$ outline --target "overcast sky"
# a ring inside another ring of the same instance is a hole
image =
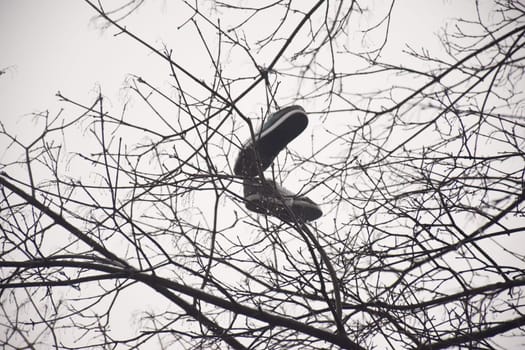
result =
[[[27,123],[19,121],[24,115],[45,110],[55,113],[63,106],[55,95],[59,91],[70,98],[88,103],[93,101],[100,89],[111,105],[118,108],[128,96],[123,89],[128,74],[144,75],[161,86],[169,80],[169,72],[163,61],[124,35],[115,37],[113,29],[101,30],[94,18],[95,12],[82,0],[0,0],[0,70],[5,71],[0,77],[0,119],[9,130],[23,137],[32,130],[27,129]],[[430,49],[439,50],[437,32],[452,17],[470,18],[474,15],[472,1],[412,0],[403,0],[396,3],[389,42],[393,51],[400,50],[408,45],[418,48],[424,46]],[[131,21],[130,29],[139,33],[161,48],[163,43],[170,41],[173,28],[181,24],[181,10],[169,5],[169,1],[150,0]],[[181,50],[179,59],[195,72],[199,71],[199,58],[184,53],[191,50],[192,41],[181,39],[175,45]],[[254,96],[247,99],[244,103],[265,103]],[[5,148],[4,139],[0,138],[0,150]],[[312,121],[314,129],[317,121]]]
[[[94,12],[83,1],[77,0],[0,0],[0,69],[7,71],[0,79],[0,119],[10,126],[24,114],[48,109],[52,110],[60,108],[54,93],[60,91],[68,97],[88,100],[95,97],[99,86],[106,97],[116,105],[123,96],[122,87],[128,73],[168,79],[163,61],[126,37],[113,37],[114,30],[101,31],[93,20]],[[430,48],[437,46],[437,31],[449,19],[456,16],[473,17],[471,1],[430,1],[404,0],[396,3],[389,41],[394,49],[401,50],[407,43],[418,48],[424,45]],[[133,30],[152,40],[159,47],[170,38],[171,32],[178,24],[176,20],[181,18],[179,9],[162,0],[152,0],[139,10]],[[177,46],[187,49],[189,42],[179,42]],[[373,3],[383,4],[387,2],[378,1]]]

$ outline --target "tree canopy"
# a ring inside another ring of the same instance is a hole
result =
[[[524,110],[525,5],[519,1],[467,1],[454,5],[435,0],[429,8],[467,7],[461,14],[449,13],[437,33],[423,33],[421,28],[403,26],[403,20],[419,16],[398,1],[169,1],[163,11],[154,1],[126,0],[116,6],[114,2],[84,0],[93,22],[115,41],[131,40],[136,50],[155,57],[164,74],[164,81],[148,74],[148,67],[139,67],[124,81],[126,100],[108,102],[101,87],[95,98],[72,98],[65,90],[57,93],[62,109],[32,113],[31,138],[0,124],[0,138],[7,148],[0,159],[0,344],[9,348],[106,349],[149,348],[174,349],[435,349],[502,349],[525,342],[525,248],[519,234],[524,234],[525,119]],[[248,211],[242,189],[243,177],[234,175],[233,164],[244,142],[252,138],[270,113],[292,104],[304,106],[309,118],[308,128],[279,155],[264,175],[317,202],[325,215],[309,224],[295,218],[289,221]],[[158,19],[150,17],[151,6],[158,11]],[[432,45],[417,40],[434,36]]]

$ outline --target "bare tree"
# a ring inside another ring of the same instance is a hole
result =
[[[525,6],[519,1],[472,2],[472,17],[457,19],[441,30],[441,50],[400,46],[391,32],[393,23],[400,20],[396,1],[384,4],[353,1],[282,1],[264,2],[224,1],[176,2],[186,19],[174,24],[174,34],[192,40],[187,52],[143,38],[128,22],[139,15],[143,1],[132,0],[113,10],[102,2],[84,0],[117,40],[133,39],[138,49],[153,52],[165,67],[169,87],[132,74],[126,85],[137,104],[110,108],[101,94],[93,102],[76,101],[59,92],[64,110],[34,114],[37,136],[27,142],[2,125],[1,137],[9,146],[1,162],[0,340],[5,348],[147,348],[324,349],[440,349],[444,348],[493,349],[525,341],[525,250],[519,235],[524,233],[525,120],[524,109]],[[233,175],[233,163],[245,139],[254,137],[266,115],[287,104],[303,104],[314,126],[278,156],[268,176],[319,202],[325,215],[315,223],[289,222],[247,211],[242,193],[242,178]],[[199,57],[193,66],[184,63],[185,55]]]

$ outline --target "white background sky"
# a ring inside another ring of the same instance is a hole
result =
[[[20,121],[24,115],[45,110],[55,113],[62,107],[54,93],[58,91],[75,100],[90,102],[95,98],[100,86],[104,96],[117,109],[128,96],[122,88],[128,74],[142,75],[161,86],[169,80],[167,68],[162,60],[125,36],[114,37],[115,30],[100,31],[93,21],[94,11],[81,0],[0,0],[0,70],[6,70],[5,74],[0,76],[0,120],[11,131],[23,138],[33,130],[27,128],[30,123]],[[450,18],[456,17],[473,18],[472,1],[441,1],[401,0],[396,5],[389,44],[394,52],[408,44],[418,49],[423,45],[432,50],[439,50],[436,32]],[[136,25],[130,29],[150,39],[160,48],[162,43],[169,40],[171,33],[180,24],[170,18],[180,18],[179,9],[169,5],[169,1],[152,0],[150,4],[140,9]],[[192,45],[190,41],[181,41],[176,44],[181,51]],[[192,65],[191,58],[181,53],[181,61]],[[198,73],[199,66],[189,67],[193,72]],[[0,157],[2,157],[4,145],[0,142]],[[247,100],[257,104],[265,101],[254,101],[253,97]]]
[[[93,20],[94,12],[83,0],[0,0],[0,69],[9,68],[0,79],[0,119],[10,127],[24,114],[45,110],[56,111],[60,107],[54,94],[59,90],[66,96],[87,101],[96,96],[98,86],[102,86],[102,93],[116,105],[122,102],[124,80],[129,73],[168,80],[165,64],[160,58],[150,54],[127,37],[113,37],[115,30],[100,31]],[[405,43],[418,48],[424,46],[437,49],[437,31],[449,19],[457,16],[470,17],[474,15],[471,1],[432,1],[404,0],[396,3],[389,42],[394,51],[404,48]],[[179,9],[169,5],[169,1],[153,0],[139,10],[141,22],[131,29],[153,40],[158,47],[169,39],[176,26],[181,24],[169,18],[180,18]],[[184,52],[191,42],[180,42],[178,48]],[[382,6],[388,2],[372,0],[371,7],[376,3]]]
[[[115,37],[116,29],[100,30],[100,24],[95,21],[95,12],[82,0],[0,0],[0,69],[7,72],[0,76],[0,120],[11,134],[16,134],[20,140],[27,141],[32,139],[37,129],[28,115],[47,110],[52,116],[68,105],[59,102],[55,94],[59,91],[66,97],[84,104],[91,104],[100,89],[107,105],[118,116],[130,95],[123,87],[129,74],[141,76],[166,91],[170,91],[169,84],[173,83],[167,63],[125,35]],[[395,3],[389,38],[383,54],[403,60],[408,58],[400,53],[409,45],[415,49],[426,48],[432,52],[442,54],[437,34],[450,19],[460,17],[473,19],[475,15],[473,1],[434,1],[404,0]],[[188,9],[167,0],[150,0],[126,21],[127,27],[160,49],[166,42],[173,50],[177,61],[197,76],[210,76],[204,72],[212,65],[203,57],[191,53],[202,52],[202,46],[192,37],[176,30],[189,16]],[[242,100],[240,108],[250,117],[256,117],[266,102],[262,90],[255,90]],[[346,119],[330,120],[330,126],[317,118],[310,118],[310,125],[305,133],[315,133],[326,126],[336,131],[339,127],[346,128]],[[140,101],[128,108],[128,114],[145,119],[152,114]],[[382,81],[366,79],[347,86],[374,91]],[[370,1],[365,3],[374,12],[384,14],[389,5],[390,1]],[[311,138],[302,136],[291,144],[291,149],[311,148]],[[268,64],[274,58],[272,51],[269,58],[260,57],[260,65]],[[5,138],[0,138],[0,158],[6,149]],[[238,136],[246,140],[248,133],[245,127]],[[224,69],[243,69],[235,63]],[[246,69],[253,69],[253,65],[246,59]],[[238,22],[239,18],[232,18],[229,23]],[[264,27],[264,17],[257,22]],[[346,72],[354,67],[341,67]],[[319,106],[305,106],[308,110]],[[405,63],[414,65],[414,59]],[[285,186],[295,186],[285,181]],[[108,1],[116,6],[119,2]],[[225,17],[222,22],[228,23]]]

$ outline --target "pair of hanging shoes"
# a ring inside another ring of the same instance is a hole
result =
[[[297,196],[278,185],[273,180],[258,177],[263,171],[269,167],[278,154],[282,150],[306,128],[308,121],[306,113],[301,106],[289,106],[270,115],[253,138],[246,142],[240,152],[234,166],[234,174],[245,177],[244,182],[244,194],[247,209],[255,212],[274,216],[286,221],[298,220],[302,222],[315,220],[322,216],[322,211],[312,200],[305,196]]]

